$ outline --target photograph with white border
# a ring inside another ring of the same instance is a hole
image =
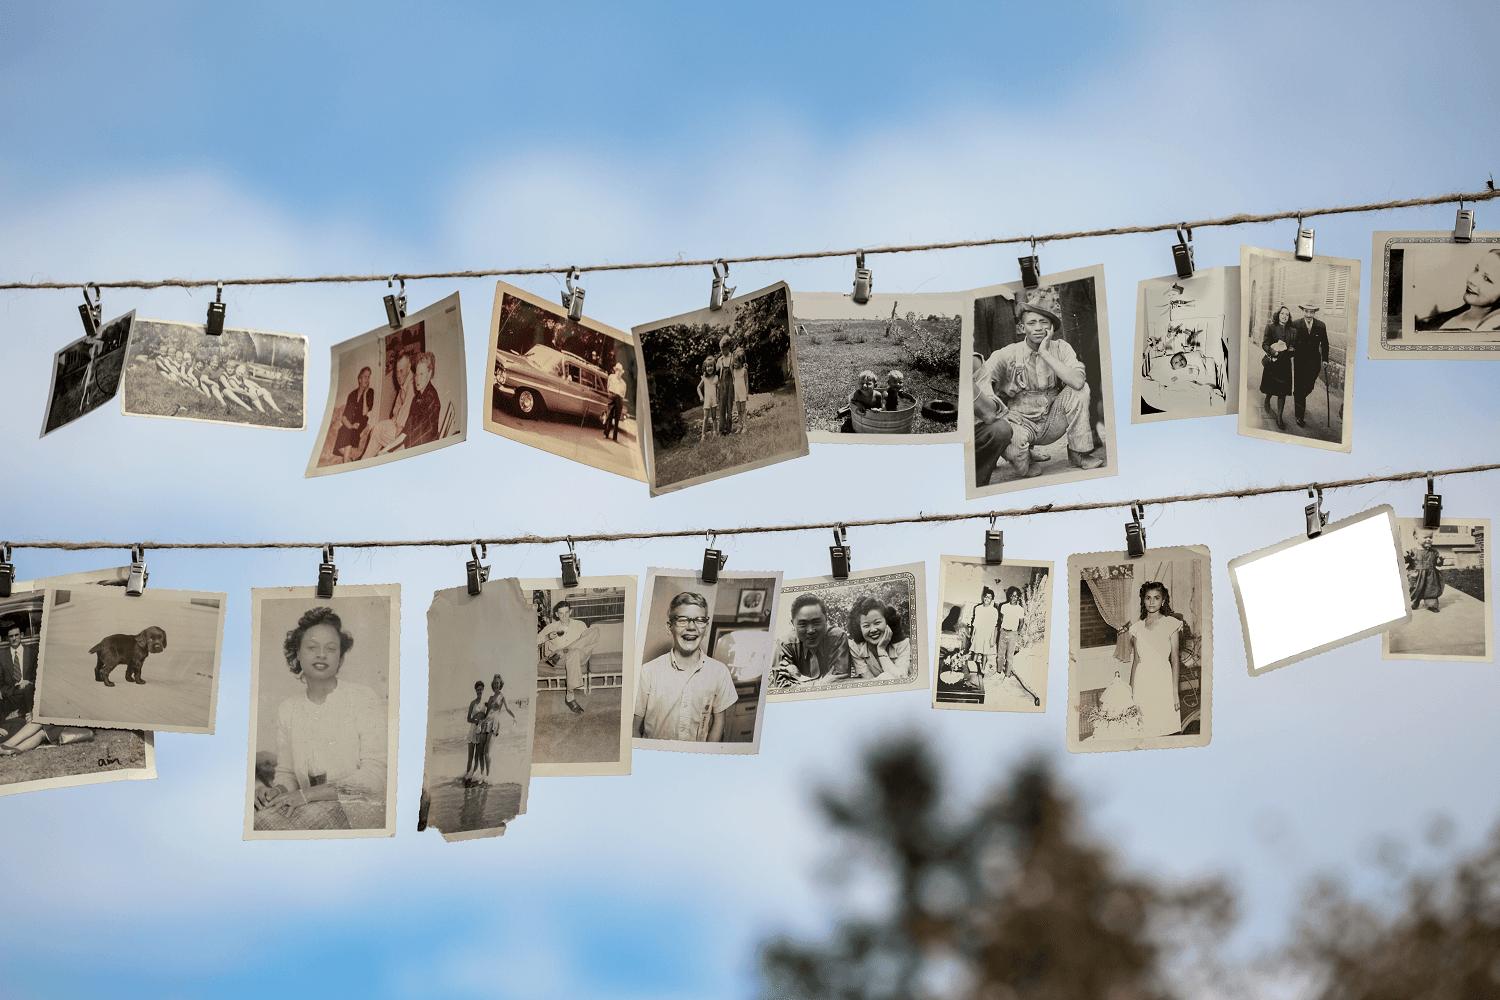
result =
[[[1438,527],[1428,528],[1421,517],[1396,518],[1407,581],[1412,620],[1382,633],[1382,659],[1494,663],[1493,615],[1488,550],[1490,520],[1455,518],[1444,514]]]
[[[1500,231],[1474,232],[1469,243],[1454,242],[1452,231],[1378,231],[1373,234],[1372,267],[1380,273],[1380,296],[1371,295],[1367,356],[1372,359],[1432,359],[1453,360],[1500,359]]]
[[[1238,330],[1240,278],[1238,265],[1200,269],[1187,279],[1171,275],[1140,281],[1138,287],[1132,394],[1131,423],[1143,423],[1185,418],[1236,414],[1238,409],[1240,352]]]
[[[940,709],[1041,713],[1046,712],[1052,594],[1053,562],[1009,559],[992,565],[977,557],[940,556],[939,611],[931,708]]]
[[[775,624],[775,660],[769,675],[768,701],[793,701],[927,689],[926,650],[925,563],[920,563],[851,572],[847,578],[821,577],[786,581],[781,588],[781,613]]]
[[[399,704],[400,584],[337,586],[331,599],[318,598],[315,587],[252,588],[251,593],[251,685],[248,764],[243,834],[244,840],[280,840],[390,837],[395,831]]]
[[[100,326],[95,337],[84,336],[69,343],[55,353],[40,438],[96,410],[114,396],[118,390],[135,316],[133,310]]]
[[[400,330],[386,325],[331,347],[330,389],[326,410],[308,463],[305,478],[356,470],[411,457],[465,441],[467,425],[467,377],[459,293],[455,293],[403,318]]]
[[[782,582],[781,572],[719,571],[717,584],[705,584],[694,571],[649,567],[643,591],[632,724],[634,748],[717,754],[758,754],[768,685],[776,659],[772,625],[776,618]]]

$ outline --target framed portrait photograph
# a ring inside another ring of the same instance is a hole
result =
[[[120,395],[122,414],[300,431],[306,428],[308,386],[306,380],[308,338],[299,335],[226,327],[220,336],[207,336],[205,324],[139,319],[135,324],[125,359]]]
[[[935,645],[932,707],[938,709],[1044,713],[1047,708],[1048,653],[1054,567],[1052,562],[1009,559],[992,566],[981,559],[946,555],[940,559],[939,624]]]
[[[1372,359],[1500,359],[1500,232],[1474,232],[1469,243],[1454,242],[1452,231],[1374,232],[1371,263],[1380,273],[1379,296],[1372,294],[1369,322],[1368,357]]]
[[[743,619],[747,618],[758,619],[765,616],[767,591],[755,588],[744,588],[740,593],[737,614],[738,618]]]
[[[1240,318],[1238,266],[1202,268],[1186,279],[1172,275],[1141,281],[1138,286],[1131,423],[1144,423],[1192,417],[1232,415],[1238,412],[1240,345],[1236,332]]]

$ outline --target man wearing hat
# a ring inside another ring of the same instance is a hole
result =
[[[1322,365],[1328,360],[1329,344],[1325,323],[1315,317],[1320,307],[1314,302],[1310,301],[1300,306],[1303,317],[1292,326],[1297,335],[1293,356],[1295,413],[1297,425],[1305,428],[1306,398],[1313,389]]]
[[[1062,328],[1060,295],[1054,286],[1022,290],[1016,301],[1016,329],[1024,338],[992,353],[976,380],[976,414],[993,403],[1014,432],[1002,453],[1022,479],[1042,473],[1034,465],[1048,458],[1033,449],[1034,445],[1048,445],[1066,436],[1070,462],[1085,471],[1103,467],[1105,459],[1089,455],[1095,445],[1089,414],[1090,391],[1084,366],[1068,343],[1057,337]],[[978,401],[980,394],[988,397],[984,404]]]

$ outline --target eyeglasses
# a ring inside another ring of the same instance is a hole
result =
[[[708,617],[688,617],[677,615],[670,616],[671,623],[680,627],[690,625],[695,625],[701,627],[706,626],[710,620]]]

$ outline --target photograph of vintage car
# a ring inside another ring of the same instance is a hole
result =
[[[491,401],[484,428],[500,435],[603,470],[645,482],[645,468],[636,424],[637,398],[636,361],[630,335],[586,318],[574,322],[560,306],[503,283],[498,282],[491,326]]]

